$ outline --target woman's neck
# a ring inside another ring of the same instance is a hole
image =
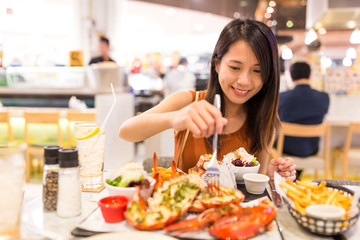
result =
[[[228,124],[225,126],[224,130],[224,134],[229,134],[238,131],[243,125],[246,119],[246,112],[245,105],[237,105],[230,103],[226,103],[228,104],[225,104],[226,109],[225,110],[225,115],[224,117],[228,120]]]

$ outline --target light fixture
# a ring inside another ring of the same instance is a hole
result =
[[[360,42],[360,32],[359,28],[355,28],[351,35],[350,39],[350,43],[355,44],[359,44]]]
[[[284,45],[283,49],[282,47],[282,52],[281,56],[283,60],[289,60],[293,58],[293,54],[291,49],[288,47]]]
[[[326,29],[322,27],[323,28],[318,29],[318,33],[321,35],[323,35],[327,33],[327,30]]]
[[[266,11],[268,13],[273,13],[274,12],[274,8],[270,7],[268,7]]]
[[[286,26],[289,28],[293,27],[294,25],[293,21],[289,20],[286,22]]]
[[[350,57],[345,57],[342,62],[343,66],[348,67],[352,65],[352,61]]]
[[[348,57],[352,59],[354,59],[358,56],[357,55],[355,48],[348,48],[346,52],[346,57]]]
[[[310,29],[307,33],[305,39],[305,44],[308,45],[317,39],[317,35],[314,29]]]

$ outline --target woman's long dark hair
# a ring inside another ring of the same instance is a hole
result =
[[[270,28],[263,23],[253,20],[248,19],[244,20],[240,19],[236,19],[227,24],[221,33],[214,50],[211,61],[211,69],[209,82],[205,99],[212,104],[215,94],[220,93],[222,101],[222,108],[221,110],[224,116],[225,110],[224,95],[220,85],[218,75],[215,68],[220,62],[222,58],[228,51],[230,46],[234,43],[240,40],[246,41],[250,46],[260,64],[261,74],[263,85],[262,89],[254,96],[246,102],[247,116],[245,123],[246,125],[246,133],[251,143],[250,152],[254,155],[267,148],[270,143],[275,132],[279,128],[278,108],[279,92],[280,70],[277,42],[275,37]]]

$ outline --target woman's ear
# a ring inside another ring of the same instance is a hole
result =
[[[215,62],[215,69],[218,75],[219,71],[219,67],[220,63],[217,59]]]

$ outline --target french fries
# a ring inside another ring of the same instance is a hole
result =
[[[286,194],[294,203],[295,209],[301,213],[305,214],[305,208],[310,205],[319,204],[325,204],[338,206],[344,208],[346,212],[349,210],[353,196],[344,195],[344,191],[339,190],[326,187],[326,182],[322,181],[318,186],[314,185],[301,181],[296,181],[296,184],[288,180],[284,182],[280,183],[280,187],[286,190]],[[345,219],[347,216],[347,212],[344,217]]]

